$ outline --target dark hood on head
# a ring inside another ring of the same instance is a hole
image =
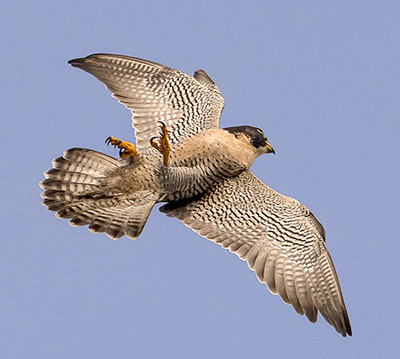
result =
[[[249,126],[235,126],[237,127],[232,127],[222,128],[225,130],[233,134],[243,134],[247,136],[251,141],[252,145],[256,148],[258,148],[262,145],[264,147],[267,139],[266,138],[261,129],[255,127]]]

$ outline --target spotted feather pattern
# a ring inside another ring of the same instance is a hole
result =
[[[53,160],[53,168],[44,173],[45,179],[40,184],[42,190],[43,203],[50,211],[55,211],[57,217],[70,219],[70,224],[74,226],[88,225],[88,229],[94,233],[105,232],[110,238],[115,239],[125,235],[132,239],[138,238],[146,222],[150,212],[158,198],[158,194],[145,190],[132,193],[125,191],[110,180],[118,169],[124,169],[121,162],[111,157],[93,150],[78,148],[66,150],[63,156]]]
[[[171,68],[146,60],[121,55],[103,54],[95,54],[87,57],[68,61],[72,66],[77,67],[92,74],[105,84],[115,98],[132,112],[132,119],[136,137],[136,144],[139,150],[144,150],[150,148],[150,139],[158,134],[158,120],[166,124],[171,144],[176,144],[204,130],[218,127],[218,122],[224,103],[221,93],[215,84],[203,70],[196,71],[193,77]]]
[[[249,267],[255,271],[258,279],[266,284],[272,293],[279,294],[284,302],[292,305],[297,313],[306,315],[310,321],[316,322],[318,311],[342,336],[351,335],[351,327],[336,272],[333,263],[325,245],[323,228],[310,211],[296,200],[282,195],[266,186],[248,170],[237,176],[229,178],[217,185],[214,191],[198,198],[164,205],[160,210],[170,216],[175,217],[202,236],[219,244],[248,262]]]

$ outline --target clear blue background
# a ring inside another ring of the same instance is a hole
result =
[[[16,1],[3,4],[0,17],[1,59],[0,71],[1,149],[0,354],[2,358],[207,358],[399,358],[399,344],[399,223],[400,5],[398,1],[167,1]],[[353,338],[342,338],[321,318],[313,325],[266,289],[237,257],[193,233],[176,220],[165,217],[155,208],[140,239],[112,241],[103,235],[93,235],[85,228],[73,228],[42,208],[38,184],[52,160],[68,148],[78,146],[99,150],[116,156],[118,152],[103,144],[108,135],[132,141],[130,113],[117,103],[96,79],[66,64],[67,60],[97,52],[121,53],[153,60],[191,73],[203,67],[218,84],[226,100],[221,126],[247,124],[262,127],[278,154],[260,157],[252,170],[271,187],[308,205],[326,227],[328,245],[338,272],[353,327]]]

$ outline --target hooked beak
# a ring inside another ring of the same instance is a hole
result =
[[[269,141],[265,141],[267,151],[265,152],[267,153],[271,153],[275,154],[275,152],[273,148],[268,142]]]

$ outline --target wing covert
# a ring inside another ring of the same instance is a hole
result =
[[[164,122],[167,126],[171,143],[175,144],[204,130],[218,127],[218,122],[224,103],[222,96],[218,88],[208,75],[202,70],[197,71],[193,77],[174,69],[146,60],[121,55],[105,54],[94,54],[87,57],[68,61],[72,66],[77,67],[92,74],[105,84],[115,98],[132,112],[132,125],[135,130],[136,144],[139,150],[150,148],[150,139],[158,134],[158,121]]]
[[[304,206],[294,199],[282,195],[271,189],[254,176],[249,170],[236,177],[229,178],[217,186],[214,191],[191,201],[165,204],[160,210],[169,216],[178,218],[187,226],[206,238],[226,248],[248,262],[249,267],[256,272],[258,279],[267,285],[271,292],[280,295],[284,302],[292,305],[297,313],[306,315],[310,321],[316,322],[318,311],[342,336],[351,335],[351,327],[335,269],[325,245],[323,228],[312,213]]]

